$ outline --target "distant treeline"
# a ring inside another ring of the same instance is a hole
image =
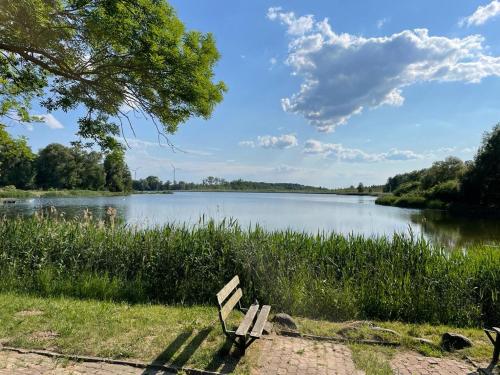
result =
[[[53,143],[48,145],[36,154],[32,151],[25,138],[14,139],[9,135],[4,126],[0,125],[0,187],[13,186],[19,189],[71,189],[94,190],[107,190],[115,192],[129,191],[132,187],[132,181],[130,172],[124,160],[124,152],[118,149],[104,155],[95,151],[89,151],[79,146],[67,147],[61,144]]]
[[[473,160],[464,162],[457,157],[449,157],[442,161],[435,162],[430,168],[419,170],[397,175],[388,179],[383,192],[392,193],[376,199],[378,204],[421,208],[425,207],[432,208],[461,208],[468,206],[492,209],[500,208],[500,123],[489,132],[484,135],[482,143]]]
[[[283,191],[306,192],[329,193],[333,190],[322,187],[317,187],[292,183],[274,183],[247,181],[241,179],[230,181],[221,178],[210,176],[202,180],[202,183],[197,183],[180,181],[176,182],[166,181],[164,182],[155,176],[150,176],[144,179],[134,180],[132,185],[134,190],[141,191],[154,191],[177,190],[220,191]]]

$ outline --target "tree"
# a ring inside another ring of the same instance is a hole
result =
[[[32,183],[34,175],[34,169],[33,165],[35,157],[25,138],[14,139],[9,135],[4,126],[0,125],[0,186],[14,185],[17,188],[28,188]]]
[[[485,133],[482,143],[472,163],[468,165],[468,168],[461,181],[461,190],[465,200],[469,203],[483,205],[493,207],[500,207],[500,123],[493,128],[491,132]]]
[[[50,111],[58,109],[69,111],[83,104],[87,111],[79,120],[79,136],[93,140],[104,148],[115,148],[118,142],[112,135],[118,135],[123,124],[132,125],[126,111],[137,111],[157,124],[159,122],[167,133],[174,133],[180,124],[193,116],[209,118],[217,102],[221,102],[226,88],[224,82],[213,82],[215,65],[219,58],[213,36],[195,31],[187,31],[171,6],[164,0],[10,0],[0,2],[0,116],[12,116],[13,111],[22,120],[30,120],[29,110],[32,100],[39,97],[41,104]]]
[[[106,156],[104,162],[104,168],[106,176],[106,186],[110,191],[117,192],[130,191],[132,187],[132,180],[130,171],[124,160],[124,153],[122,149],[115,149]]]
[[[80,178],[78,174],[77,161],[74,154],[71,149],[60,144],[53,143],[48,145],[40,151],[36,163],[36,183],[38,187],[45,189],[49,188],[66,189],[72,189],[80,185]]]
[[[102,190],[105,185],[105,173],[102,158],[102,154],[94,151],[88,152],[77,146],[72,148],[72,152],[75,158],[77,166],[77,173],[79,177],[79,182],[76,187],[83,189],[94,190]]]
[[[363,193],[365,189],[363,183],[360,182],[357,187],[358,194],[359,193]]]
[[[432,166],[424,172],[422,176],[421,181],[422,188],[427,189],[437,185],[444,182],[451,180],[460,179],[465,171],[465,165],[463,161],[458,158],[454,157],[447,157],[444,161],[440,161],[434,162]]]
[[[146,178],[146,182],[149,188],[148,190],[155,191],[161,190],[162,186],[162,181],[156,176],[149,176]]]

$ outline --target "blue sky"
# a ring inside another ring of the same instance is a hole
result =
[[[176,0],[171,3],[188,28],[214,33],[222,57],[216,69],[217,78],[226,82],[229,90],[210,120],[192,119],[169,139],[184,152],[173,152],[167,145],[159,146],[154,125],[138,117],[134,122],[137,135],[125,134],[131,148],[127,150],[127,162],[138,178],[156,174],[164,180],[172,178],[172,163],[177,167],[177,179],[196,182],[209,175],[231,179],[240,178],[263,181],[285,181],[333,187],[345,186],[359,183],[380,184],[393,174],[425,167],[449,155],[471,160],[483,134],[500,119],[500,1],[476,0],[410,1],[232,1]],[[26,135],[35,150],[51,142],[67,143],[75,139],[76,121],[80,112],[70,113],[54,112],[44,124],[34,124],[33,128],[19,125],[12,128],[12,133]],[[44,114],[44,110],[34,105],[34,113]]]

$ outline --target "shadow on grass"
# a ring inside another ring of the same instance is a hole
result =
[[[147,375],[162,374],[165,372],[156,366],[173,366],[177,368],[183,368],[186,364],[207,338],[213,328],[207,328],[200,331],[192,338],[193,330],[180,333],[156,359],[151,363],[149,367],[145,369],[142,375]],[[232,342],[226,339],[222,348],[215,353],[211,359],[210,363],[206,366],[205,370],[216,371],[223,373],[232,373],[241,359],[237,356],[230,355]]]

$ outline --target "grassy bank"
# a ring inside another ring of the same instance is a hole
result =
[[[379,196],[374,203],[381,205],[392,206],[406,208],[418,208],[441,209],[448,209],[448,204],[440,200],[436,199],[428,199],[421,195],[411,194],[407,194],[399,196],[391,194],[388,194]]]
[[[154,361],[179,367],[191,367],[215,371],[224,368],[228,370],[235,369],[235,374],[248,374],[249,363],[253,358],[251,349],[247,357],[237,358],[225,355],[228,347],[218,323],[217,308],[199,306],[191,307],[173,306],[133,305],[94,301],[84,301],[66,298],[40,298],[23,295],[7,294],[0,294],[0,343],[4,345],[32,349],[48,349],[65,354],[87,355],[118,359],[130,359],[148,362]]]
[[[231,222],[216,224],[212,222],[193,228],[171,225],[152,229],[114,228],[90,223],[34,219],[0,220],[0,290],[28,292],[43,296],[67,296],[136,302],[150,302],[197,304],[214,303],[214,295],[235,273],[241,276],[247,304],[255,299],[295,315],[338,320],[363,318],[463,325],[500,324],[500,252],[495,248],[477,247],[465,252],[438,248],[421,239],[396,234],[391,238],[365,238],[360,236],[326,235],[312,235],[290,231],[267,232],[261,229],[243,230]]]
[[[125,195],[128,193],[118,192],[103,191],[83,190],[33,190],[9,189],[0,189],[0,198],[16,198],[20,199],[25,198],[34,198],[45,197],[49,198],[64,197],[87,197],[110,196],[118,196]]]

